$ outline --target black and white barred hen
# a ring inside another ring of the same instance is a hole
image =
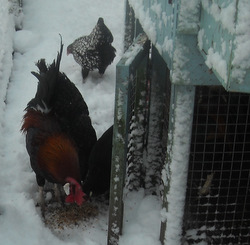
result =
[[[82,68],[82,75],[84,80],[88,76],[89,72],[95,69],[98,69],[100,74],[103,75],[106,69],[113,61],[116,55],[115,54],[116,50],[111,44],[113,41],[113,35],[104,23],[103,18],[99,18],[97,23],[91,33],[87,36],[83,36],[77,39],[71,44],[67,48],[67,54],[72,54],[75,60]]]

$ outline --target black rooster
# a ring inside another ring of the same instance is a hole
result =
[[[85,180],[82,187],[84,192],[89,196],[93,193],[93,196],[103,194],[109,191],[110,185],[111,164],[112,152],[113,125],[98,139],[91,152],[88,163],[89,167],[89,170]]]
[[[116,50],[111,44],[113,41],[113,35],[104,23],[103,18],[99,18],[97,23],[91,33],[87,36],[83,36],[77,39],[71,44],[67,48],[67,54],[72,54],[75,60],[82,68],[82,75],[84,80],[88,76],[89,72],[95,69],[98,69],[100,74],[103,75],[106,69],[113,61],[116,55],[115,54]]]
[[[24,121],[21,130],[26,133],[26,147],[30,158],[31,166],[36,174],[37,182],[41,189],[44,185],[46,180],[53,183],[57,183],[61,184],[70,183],[70,193],[66,200],[68,202],[75,202],[80,205],[83,201],[84,194],[81,187],[81,180],[85,178],[86,173],[88,169],[87,161],[93,146],[96,142],[96,134],[90,120],[88,108],[81,94],[73,83],[69,80],[65,74],[60,72],[59,68],[62,55],[63,46],[61,42],[61,48],[56,60],[49,66],[47,66],[44,59],[38,61],[37,66],[39,69],[39,73],[31,72],[39,79],[36,95],[28,104],[25,110]],[[44,202],[42,194],[40,199]]]

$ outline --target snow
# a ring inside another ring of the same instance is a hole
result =
[[[235,30],[235,23],[236,5],[236,0],[231,0],[229,4],[227,3],[225,7],[225,4],[221,4],[221,6],[214,2],[210,5],[208,1],[204,0],[202,0],[202,4],[204,9],[210,14],[211,14],[216,21],[221,23],[223,28],[228,30],[230,33],[234,34]]]
[[[221,38],[220,42],[213,41],[217,39],[215,34],[214,40],[212,41],[213,45],[207,50],[207,55],[205,63],[211,69],[223,80],[226,85],[229,79],[228,75],[230,67],[228,56],[227,52],[232,52],[232,42],[227,39],[227,43]],[[220,26],[220,28],[224,30],[224,33],[230,33],[225,35],[226,39],[228,37],[226,35],[235,35],[236,6],[236,1],[233,0],[227,3],[228,4],[222,3],[218,4],[213,2],[211,4],[206,1],[202,1],[203,8]],[[204,42],[209,42],[206,40],[205,30],[201,28],[198,34],[198,46],[200,50],[203,50],[203,46]],[[219,33],[216,35],[220,35],[222,33]],[[210,33],[207,29],[206,32]],[[228,44],[228,50],[226,49]]]
[[[199,24],[200,10],[200,0],[181,0],[180,8],[178,16],[178,27],[177,27],[179,32],[190,33],[197,33]]]
[[[234,56],[233,59],[232,63],[233,67],[232,76],[233,78],[238,80],[240,84],[244,81],[245,73],[246,75],[246,70],[250,70],[250,18],[249,14],[250,8],[250,4],[248,0],[241,0],[238,4],[239,13],[238,14],[238,18],[236,26],[236,34],[237,34],[234,42],[235,46]]]
[[[188,170],[189,152],[191,134],[193,111],[192,113],[193,104],[194,90],[189,88],[189,86],[178,88],[176,94],[175,111],[173,129],[173,135],[171,145],[172,147],[170,153],[170,162],[164,170],[166,176],[170,174],[169,181],[168,179],[170,188],[167,194],[167,211],[164,207],[161,212],[161,220],[167,220],[167,227],[165,235],[165,244],[179,245],[182,237],[182,224],[183,220],[185,199],[187,174]]]
[[[211,69],[213,68],[220,76],[226,83],[228,81],[227,70],[227,64],[225,59],[221,56],[219,52],[215,52],[213,48],[209,48],[208,50],[206,62],[205,62],[207,66]]]
[[[167,35],[164,40],[164,42],[162,46],[163,50],[163,51],[167,52],[169,56],[170,56],[173,50],[173,40],[168,38]],[[160,49],[161,50],[159,47],[158,50]]]
[[[108,218],[108,209],[106,205],[98,206],[100,210],[99,214],[86,220],[82,220],[78,225],[66,227],[62,230],[53,229],[45,225],[41,216],[40,209],[35,206],[38,195],[38,190],[34,174],[31,169],[25,146],[24,136],[20,132],[20,128],[24,109],[30,99],[34,97],[38,80],[29,72],[38,70],[35,64],[39,59],[45,58],[48,64],[55,58],[59,49],[61,33],[64,45],[64,50],[60,70],[65,73],[76,85],[82,94],[89,108],[91,118],[98,137],[113,123],[114,113],[115,84],[116,64],[123,55],[124,23],[124,1],[110,0],[79,1],[55,0],[23,0],[23,13],[14,8],[9,12],[11,2],[15,5],[17,1],[0,0],[0,119],[0,161],[1,165],[0,178],[0,236],[1,244],[39,245],[52,244],[70,244],[105,245],[107,240]],[[145,190],[125,193],[123,234],[120,239],[120,245],[159,245],[160,221],[168,221],[168,228],[166,232],[167,244],[173,245],[179,243],[181,231],[183,212],[186,171],[188,155],[187,143],[190,126],[186,122],[191,122],[189,111],[191,98],[187,95],[178,98],[176,110],[178,116],[172,121],[175,125],[174,132],[169,132],[169,140],[175,140],[171,150],[172,158],[171,169],[163,169],[163,180],[165,184],[169,183],[171,187],[167,197],[169,202],[168,210],[161,208],[161,202],[157,196],[146,195]],[[210,6],[207,1],[202,0],[203,7],[218,21],[222,23],[222,27],[236,37],[229,46],[234,48],[232,59],[232,77],[240,83],[244,81],[246,71],[250,69],[250,4],[248,0],[232,0],[221,8],[214,1]],[[115,60],[107,69],[103,77],[96,72],[91,72],[86,80],[82,81],[80,66],[75,62],[72,56],[66,56],[66,47],[78,37],[89,34],[101,15],[114,36],[114,46],[117,50]],[[162,43],[158,42],[156,29],[171,24],[174,17],[173,13],[168,16],[160,7],[157,1],[152,0],[152,10],[157,18],[163,16],[157,27],[148,10],[142,8],[143,0],[128,0],[134,10],[149,38],[156,46],[161,53],[165,51],[170,55],[174,50],[174,56],[173,60],[175,71],[171,73],[173,83],[184,80],[186,84],[191,83],[189,71],[183,69],[188,62],[189,49],[182,42],[174,40],[170,37],[164,37]],[[198,24],[199,0],[181,0],[183,6],[188,4],[187,8],[180,8],[178,27],[180,31],[188,30],[192,32],[197,32]],[[226,81],[228,77],[226,62],[223,58],[227,50],[225,41],[221,40],[222,46],[222,53],[217,53],[215,47],[209,50],[206,63],[209,67],[214,69]],[[202,50],[204,30],[198,32],[198,46]],[[189,230],[188,236],[196,237],[195,230]],[[128,53],[128,64],[136,53]],[[238,3],[237,23],[235,23],[236,3]],[[52,194],[48,191],[46,201],[52,199]],[[15,32],[14,26],[20,30]],[[118,118],[122,116],[118,111]]]
[[[149,9],[146,10],[146,13],[144,10],[142,6],[143,6],[143,0],[129,0],[129,4],[133,7],[135,14],[135,16],[139,19],[143,29],[146,30],[147,30],[147,34],[150,40],[155,44],[156,42],[156,28],[155,24],[151,19],[149,11]],[[159,14],[158,9],[156,5],[155,4],[153,10],[157,10],[157,14]]]
[[[0,45],[1,43],[0,50],[0,98],[2,98],[0,102],[0,118],[4,117],[3,116],[3,111],[5,106],[4,101],[6,93],[8,81],[9,76],[10,76],[12,65],[12,40],[14,32],[14,22],[12,17],[8,14],[9,10],[9,4],[4,4],[5,0],[0,0],[0,14],[1,18],[0,37]],[[1,123],[0,126],[1,128]]]
[[[143,50],[143,47],[139,44],[138,43],[131,45],[131,46],[124,54],[124,58],[126,58],[125,66],[126,64],[126,66],[131,64],[131,63],[134,59],[137,54],[142,50]]]
[[[203,9],[214,18],[214,20],[220,24],[223,31],[222,34],[228,32],[231,37],[227,42],[225,40],[221,39],[219,43],[214,42],[214,47],[211,47],[208,51],[206,63],[208,67],[213,69],[224,81],[225,85],[229,80],[239,84],[243,83],[245,80],[247,72],[249,72],[250,68],[250,16],[249,18],[250,5],[249,1],[245,0],[241,1],[231,0],[230,1],[218,4],[213,2],[211,4],[207,1],[202,0]],[[204,40],[202,41],[204,34],[204,30],[200,29],[198,36],[198,45],[201,51],[202,49]],[[232,58],[232,63],[230,59],[225,58],[230,55]]]
[[[145,197],[145,193],[144,189],[141,189],[137,192],[129,192],[125,194],[128,200],[135,200],[125,204],[125,212],[124,233],[125,233],[122,237],[120,241],[120,245],[136,245],[141,244],[150,245],[154,244],[155,245],[160,245],[160,241],[157,241],[159,237],[160,222],[160,204],[155,197],[150,195]],[[156,226],[151,226],[153,222]],[[142,244],[141,241],[145,241]]]
[[[0,161],[1,165],[0,178],[0,238],[1,244],[12,245],[16,244],[23,245],[49,244],[54,245],[60,244],[75,245],[81,244],[94,245],[106,244],[107,240],[108,216],[108,209],[105,203],[101,206],[98,215],[82,221],[76,226],[65,227],[61,230],[53,229],[44,224],[39,207],[35,207],[38,195],[38,190],[34,174],[31,169],[28,156],[25,147],[24,135],[20,133],[21,122],[27,102],[34,97],[38,80],[30,73],[37,70],[35,64],[40,58],[45,58],[47,63],[51,63],[59,51],[60,39],[59,34],[61,34],[64,45],[64,50],[60,70],[65,73],[76,85],[82,94],[88,106],[93,125],[96,130],[98,138],[113,123],[114,111],[115,83],[115,66],[123,54],[124,20],[124,2],[113,0],[104,1],[100,0],[89,1],[65,0],[23,0],[23,15],[8,14],[10,1],[0,0],[0,96],[1,100],[0,109]],[[114,38],[113,46],[117,49],[115,61],[108,67],[102,78],[96,71],[91,72],[87,79],[83,83],[81,75],[81,69],[71,56],[66,56],[66,47],[78,37],[89,34],[101,15],[113,34]],[[142,244],[159,245],[160,207],[160,200],[155,196],[146,196],[143,190],[138,193],[128,193],[125,199],[125,210],[123,235],[119,244]],[[50,200],[52,196],[48,191],[46,201]],[[22,25],[22,30],[14,31],[15,24],[19,29]],[[12,51],[15,51],[12,62]]]
[[[176,40],[174,53],[173,62],[174,72],[171,71],[172,78],[172,82],[177,84],[180,82],[182,82],[184,84],[190,84],[190,75],[189,77],[190,72],[186,69],[185,70],[185,65],[189,62],[190,62],[189,56],[187,55],[189,52],[189,47],[183,42],[179,40]]]

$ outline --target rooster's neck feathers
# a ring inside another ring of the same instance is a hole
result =
[[[60,182],[65,184],[67,176],[74,176],[79,182],[81,178],[80,175],[80,170],[79,163],[78,154],[74,145],[70,138],[64,134],[58,133],[59,134],[54,134],[46,138],[45,142],[39,147],[38,156],[38,165],[41,170],[49,173],[53,173],[53,178],[54,178],[53,182]],[[63,164],[64,168],[61,168]],[[50,163],[53,162],[53,164]]]
[[[21,128],[22,133],[23,132],[27,132],[30,128],[36,128],[43,131],[53,132],[57,132],[61,131],[60,127],[55,117],[50,115],[50,114],[43,113],[37,110],[32,109],[28,109],[23,118],[23,124]]]

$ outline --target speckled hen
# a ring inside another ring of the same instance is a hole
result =
[[[88,76],[89,72],[95,69],[98,69],[100,74],[103,75],[106,69],[113,61],[116,55],[115,56],[116,49],[111,45],[113,41],[113,35],[104,23],[103,18],[99,18],[97,23],[91,33],[87,36],[83,36],[77,39],[71,44],[67,48],[67,55],[72,54],[75,60],[82,68],[82,75],[84,80]]]

